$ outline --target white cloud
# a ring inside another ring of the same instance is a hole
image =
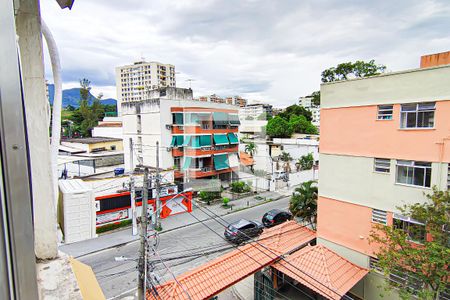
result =
[[[114,67],[130,63],[143,56],[148,60],[153,60],[175,64],[177,73],[177,86],[188,87],[187,79],[193,79],[192,86],[196,95],[216,93],[223,96],[238,94],[253,99],[269,101],[278,106],[291,104],[299,97],[319,89],[321,70],[345,61],[374,59],[379,63],[385,64],[392,71],[418,67],[420,55],[450,50],[450,39],[448,35],[450,4],[444,0],[386,0],[382,1],[334,0],[299,1],[293,0],[244,0],[172,1],[164,0],[142,1],[103,0],[89,1],[75,1],[72,11],[60,9],[54,0],[41,1],[43,16],[53,32],[61,53],[65,86],[77,84],[78,79],[85,77],[91,80],[96,93],[103,92],[106,97],[115,97]]]

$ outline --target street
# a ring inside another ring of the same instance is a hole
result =
[[[226,242],[223,238],[224,226],[218,223],[219,219],[206,221],[170,231],[161,233],[156,255],[150,254],[149,262],[154,262],[154,272],[162,278],[161,282],[168,280],[200,265],[233,249],[232,245]],[[138,240],[126,245],[97,252],[79,258],[79,260],[91,266],[107,299],[114,298],[120,298],[134,294],[137,283],[136,261],[138,254]],[[263,214],[273,208],[287,209],[290,196],[285,198],[240,211],[221,217],[228,223],[243,218],[251,220],[261,221]],[[121,256],[132,260],[118,262],[113,258]],[[159,259],[159,254],[170,269],[166,269]],[[189,214],[185,214],[185,218],[194,218]],[[214,232],[206,227],[210,227]]]

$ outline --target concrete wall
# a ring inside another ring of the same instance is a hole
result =
[[[431,188],[426,188],[396,184],[395,179],[396,173],[395,160],[391,160],[391,166],[390,173],[382,173],[374,172],[374,159],[369,157],[357,157],[337,155],[320,154],[320,167],[319,194],[320,196],[389,211],[397,211],[396,207],[405,204],[410,204],[426,200],[424,193],[431,193]],[[447,171],[447,164],[432,163],[432,171],[431,186],[435,185],[443,190],[446,189]]]
[[[324,120],[323,109],[331,108],[357,106],[399,103],[404,103],[450,99],[450,69],[450,65],[439,67],[409,70],[408,71],[388,73],[381,75],[363,79],[356,79],[323,84],[321,86],[321,95],[322,121]]]
[[[123,137],[123,131],[122,127],[94,127],[92,132],[92,136],[95,137],[103,137],[118,138],[122,139]]]

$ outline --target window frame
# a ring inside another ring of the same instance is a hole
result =
[[[394,213],[393,216],[393,222],[392,226],[396,229],[400,229],[402,230],[406,233],[408,237],[408,241],[418,244],[423,244],[426,240],[427,237],[426,224],[423,223],[417,220],[415,220],[410,217],[406,217],[400,214]],[[412,226],[423,226],[423,239],[417,239],[411,235],[411,233],[408,228]],[[402,227],[400,228],[398,227],[397,222],[398,221],[403,222]],[[407,226],[405,229],[405,225]]]
[[[432,163],[430,162],[417,161],[403,160],[396,160],[396,169],[395,184],[409,186],[429,189],[431,188],[432,170]],[[414,183],[416,180],[415,175],[416,169],[423,169],[423,184],[419,185]],[[400,167],[404,168],[405,166],[407,169],[406,182],[399,182]],[[411,171],[412,173],[411,181],[409,176],[409,175]],[[429,164],[429,166],[423,166],[423,164]],[[429,177],[429,181],[427,186],[428,175]],[[426,173],[429,169],[429,174]]]
[[[386,174],[390,174],[391,162],[391,160],[390,159],[380,158],[374,158],[374,162],[373,171],[377,173]],[[389,166],[388,167],[380,165],[377,166],[377,162],[380,163],[380,162],[383,163],[381,164],[389,162]],[[388,171],[382,171],[383,169]],[[382,170],[377,170],[377,168],[380,169]]]
[[[378,105],[377,108],[377,116],[376,120],[385,121],[393,120],[393,118],[394,106],[392,105],[387,104],[385,105]],[[390,111],[390,115],[389,113],[385,113]],[[386,117],[388,118],[385,118]]]
[[[409,103],[401,104],[400,115],[400,129],[404,130],[417,129],[435,129],[435,122],[436,102],[420,102],[418,103]],[[430,113],[431,111],[433,114],[433,122],[432,126],[419,126],[419,115],[421,114]],[[415,127],[408,127],[408,114],[411,114],[415,116]],[[407,109],[406,107],[409,106],[415,106],[414,110],[413,108]],[[430,108],[430,106],[431,105],[434,107]]]

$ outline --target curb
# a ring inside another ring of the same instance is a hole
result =
[[[114,248],[124,246],[130,244],[134,242],[139,241],[139,235],[137,238],[129,241],[109,246],[82,254],[73,257],[77,259],[96,253]],[[270,201],[266,201],[258,204],[233,211],[230,211],[223,214],[217,214],[221,217],[246,210],[255,207],[280,200],[289,196],[280,195],[280,196]],[[158,234],[163,234],[179,229],[184,228],[201,223],[202,222],[211,220],[215,217],[210,217],[201,221],[195,221],[195,222],[180,226],[165,230],[162,231]],[[129,227],[124,227],[120,230],[114,231],[115,232],[127,229],[132,226],[127,226]],[[68,255],[70,254],[65,253]]]

